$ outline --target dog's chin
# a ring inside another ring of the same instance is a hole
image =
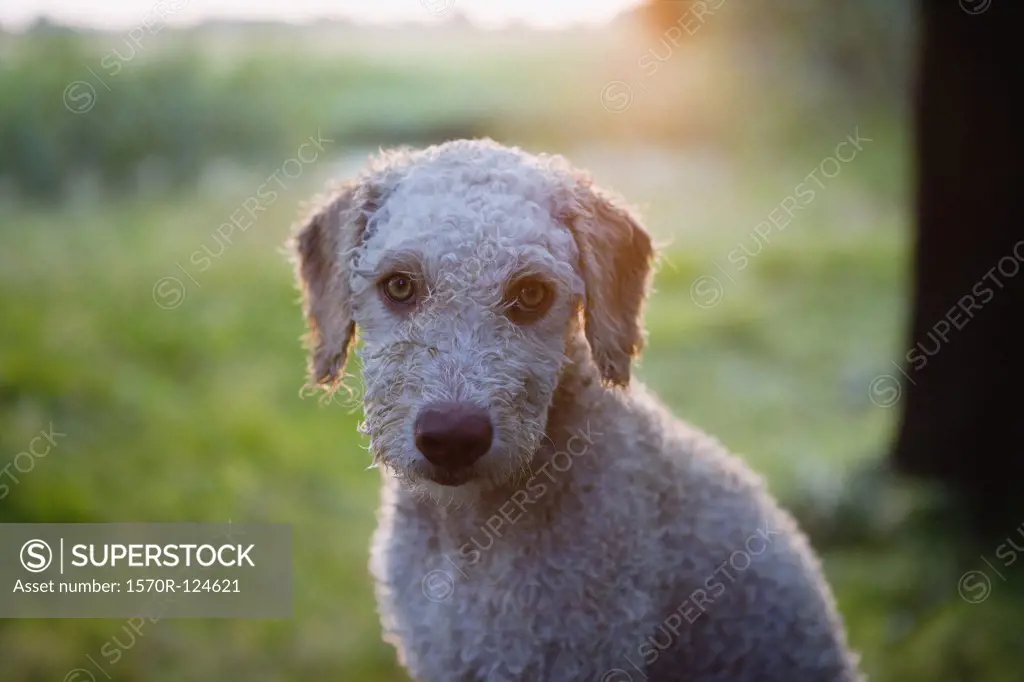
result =
[[[428,500],[440,506],[453,506],[457,507],[470,504],[480,499],[482,493],[490,488],[490,482],[485,478],[460,476],[455,477],[441,476],[436,479],[431,477],[419,477],[412,479],[405,479],[403,483],[409,491],[421,499]]]
[[[477,467],[472,466],[455,470],[440,469],[424,462],[401,472],[394,472],[399,483],[415,496],[431,501],[441,506],[459,506],[479,500],[481,495],[493,489],[497,485],[493,480]]]

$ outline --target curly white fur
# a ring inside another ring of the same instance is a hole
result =
[[[365,425],[375,462],[383,466],[383,491],[371,562],[385,635],[414,679],[437,682],[518,680],[828,682],[860,679],[830,592],[803,534],[766,492],[760,480],[716,441],[674,418],[642,386],[630,381],[629,364],[643,346],[641,319],[653,252],[649,238],[632,213],[559,157],[530,155],[483,139],[384,154],[359,178],[342,186],[301,223],[293,241],[310,331],[311,372],[318,384],[337,386],[355,328],[364,341]],[[438,401],[465,401],[487,408],[495,428],[494,444],[460,486],[439,486],[414,443],[413,424],[420,407]],[[519,325],[508,316],[505,301],[511,282],[526,275],[543,278],[555,296],[550,309],[538,320]],[[379,282],[394,271],[412,275],[425,293],[412,309],[397,309],[382,297]]]

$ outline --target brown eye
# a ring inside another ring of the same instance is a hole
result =
[[[525,311],[533,311],[538,309],[545,303],[547,296],[547,290],[543,283],[535,281],[527,281],[520,285],[516,292],[516,304]]]
[[[412,278],[408,275],[402,274],[396,274],[387,278],[383,284],[383,290],[386,296],[391,300],[398,303],[406,303],[410,301],[415,293],[415,285]]]

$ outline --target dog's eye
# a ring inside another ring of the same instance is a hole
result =
[[[388,277],[383,283],[382,288],[386,296],[391,300],[398,303],[408,303],[413,297],[416,292],[415,284],[411,276],[399,273]]]
[[[545,285],[538,281],[528,280],[517,287],[515,294],[515,300],[517,305],[524,310],[529,311],[533,311],[539,308],[545,303],[547,296],[547,291]]]
[[[541,280],[533,278],[526,278],[516,283],[513,287],[509,289],[506,298],[506,313],[516,324],[527,324],[541,318],[548,310],[553,299],[552,291],[549,285]]]

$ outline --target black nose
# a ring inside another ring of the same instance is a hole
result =
[[[481,408],[463,403],[435,403],[424,408],[417,417],[415,424],[415,442],[418,449],[430,463],[446,469],[455,469],[472,464],[489,450],[492,442],[493,428],[487,412]]]

